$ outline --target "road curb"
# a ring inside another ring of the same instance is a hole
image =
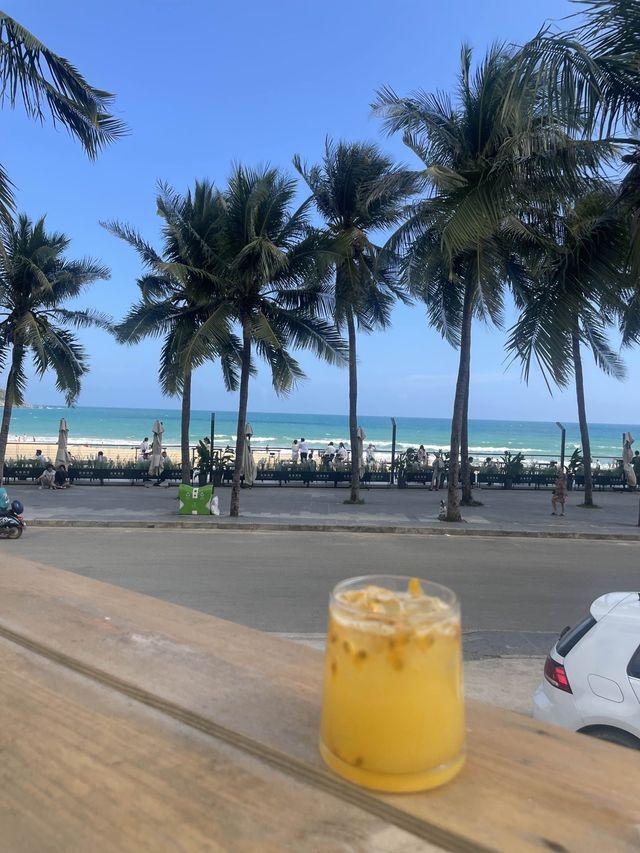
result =
[[[208,519],[196,520],[186,518],[182,520],[129,520],[33,519],[27,521],[28,527],[55,528],[107,528],[215,530],[294,532],[373,533],[485,537],[557,539],[572,540],[619,541],[640,542],[640,528],[637,534],[627,533],[606,533],[571,531],[543,531],[465,528],[389,525],[338,524],[306,523],[295,524],[272,522],[248,522],[216,521]]]

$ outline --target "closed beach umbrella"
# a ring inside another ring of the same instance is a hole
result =
[[[68,426],[65,418],[61,418],[59,428],[59,434],[56,457],[55,458],[55,466],[63,465],[67,468],[69,464],[68,441]]]
[[[164,427],[161,421],[156,420],[153,426],[153,438],[151,450],[151,458],[149,470],[150,474],[157,476],[161,473],[164,467],[162,453],[162,438],[164,431]]]
[[[252,485],[254,481],[256,473],[256,467],[251,449],[250,442],[251,437],[253,434],[253,429],[250,423],[248,421],[245,425],[245,440],[243,452],[243,457],[242,472],[245,485]]]
[[[623,468],[627,483],[631,487],[636,487],[636,476],[632,464],[633,455],[632,446],[634,439],[630,432],[625,432],[623,435]]]
[[[364,473],[363,451],[366,434],[361,426],[358,426],[357,431],[357,443],[356,454],[355,456],[352,450],[352,465],[356,464],[355,459],[357,459],[358,470],[361,478]]]

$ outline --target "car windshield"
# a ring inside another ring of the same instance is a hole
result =
[[[556,651],[560,656],[565,657],[574,647],[588,632],[596,623],[596,619],[593,616],[589,615],[566,633],[556,644]]]

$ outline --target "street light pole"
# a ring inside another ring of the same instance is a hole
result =
[[[557,427],[561,430],[561,454],[560,465],[561,471],[564,467],[565,453],[565,448],[566,430],[563,424],[556,422]]]
[[[392,430],[392,437],[391,460],[390,485],[394,485],[395,471],[396,440],[397,428],[395,418],[391,418]]]

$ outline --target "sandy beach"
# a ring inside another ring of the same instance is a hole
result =
[[[138,445],[111,444],[107,442],[96,441],[91,443],[68,443],[68,450],[73,459],[78,461],[93,460],[97,457],[98,452],[102,450],[105,456],[116,464],[136,461],[138,457]],[[57,453],[57,442],[35,442],[31,440],[10,440],[7,444],[6,461],[14,461],[22,459],[33,459],[37,449],[41,449],[44,455],[54,461]],[[253,453],[256,463],[264,459],[290,461],[291,453],[289,449],[278,450],[254,447]],[[162,445],[172,462],[177,465],[180,461],[180,445],[167,443]],[[195,446],[191,445],[192,457],[195,453]]]

